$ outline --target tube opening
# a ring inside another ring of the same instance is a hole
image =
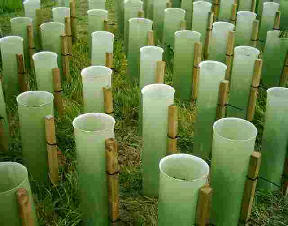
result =
[[[57,60],[57,54],[53,52],[45,51],[44,51],[37,53],[33,54],[32,59],[35,61],[49,61],[55,59]]]
[[[227,66],[224,63],[216,61],[211,60],[208,60],[200,62],[200,65],[199,63],[200,70],[202,69],[203,71],[203,68],[207,70],[207,71],[218,72],[216,73],[222,72],[227,70]]]
[[[129,24],[135,23],[136,24],[137,23],[149,25],[149,24],[153,24],[153,21],[149,19],[143,18],[131,18],[127,21],[129,21]]]
[[[99,15],[102,16],[100,15],[104,16],[108,15],[108,11],[103,9],[91,9],[87,11],[87,14],[90,16],[95,16]]]
[[[257,14],[253,12],[249,11],[238,11],[237,14],[237,18],[239,16],[244,18],[242,19],[248,20],[250,18],[256,18]]]
[[[150,85],[146,85],[141,91],[142,95],[153,96],[158,98],[162,98],[167,97],[171,95],[174,95],[175,91],[176,90],[172,87],[168,85],[164,84],[148,84]]]
[[[237,48],[236,46],[234,50],[235,54],[235,55],[239,55],[248,56],[246,57],[251,56],[258,56],[260,53],[260,51],[256,48],[249,46],[237,46]]]
[[[169,13],[169,16],[180,16],[185,15],[185,10],[181,8],[166,8],[164,11],[166,12],[164,13],[168,15]]]
[[[196,31],[186,30],[182,30],[180,31],[176,31],[175,34],[175,38],[181,38],[190,39],[199,40],[200,42],[201,35],[200,33]]]
[[[212,6],[213,5],[209,2],[205,1],[197,1],[193,2],[193,9],[194,10],[195,8],[194,7],[198,7],[196,8],[203,10],[205,8],[210,11]]]
[[[81,72],[82,79],[83,78],[89,78],[102,77],[111,76],[112,72],[112,70],[111,69],[104,66],[89,66],[91,67],[84,68]]]
[[[48,23],[44,23],[40,25],[41,32],[42,31],[48,30],[52,32],[52,31],[57,32],[63,33],[64,32],[65,26],[63,23],[55,22],[46,22]]]
[[[164,50],[160,47],[156,46],[145,46],[140,48],[140,53],[144,55],[145,56],[150,57],[152,55],[159,54],[163,54]]]
[[[0,43],[4,43],[11,44],[19,42],[23,42],[23,38],[18,36],[8,36],[4,37],[0,39]]]
[[[114,34],[110,33],[112,32],[102,31],[94,31],[96,32],[92,32],[91,35],[92,38],[101,39],[111,39],[112,42],[114,39]]]
[[[17,103],[20,105],[27,107],[41,107],[49,104],[53,102],[54,96],[50,92],[44,91],[28,91],[22,93],[17,96]]]
[[[280,87],[272,87],[274,88],[269,88],[267,91],[268,96],[269,98],[273,98],[280,99],[288,101],[288,88]]]
[[[230,30],[233,31],[235,27],[235,25],[231,23],[225,22],[214,22],[213,25],[213,30],[220,31],[218,32]]]
[[[27,24],[31,23],[30,24],[32,23],[32,19],[29,17],[15,17],[9,20],[11,21],[9,22],[14,23],[23,24]]]

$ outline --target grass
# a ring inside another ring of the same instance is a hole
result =
[[[77,0],[78,39],[73,48],[73,56],[70,68],[72,79],[71,83],[63,82],[64,96],[64,101],[66,112],[65,116],[61,118],[56,116],[56,127],[58,144],[65,157],[64,165],[60,168],[62,181],[58,187],[43,187],[33,181],[31,183],[37,208],[38,219],[41,225],[79,225],[81,216],[78,206],[79,202],[78,198],[76,164],[72,120],[81,113],[82,105],[82,89],[80,75],[81,70],[89,65],[87,41],[87,19],[86,15],[87,5],[87,0]],[[115,71],[113,78],[113,89],[116,124],[115,129],[116,137],[119,143],[119,161],[121,166],[120,183],[120,214],[123,225],[157,225],[157,200],[142,196],[141,161],[140,161],[142,141],[137,134],[139,102],[139,88],[128,82],[126,74],[126,61],[122,49],[122,42],[116,31],[116,36],[114,53]],[[288,199],[283,197],[280,193],[264,194],[257,192],[253,209],[251,225],[288,225]],[[194,107],[187,103],[176,102],[179,107],[179,138],[178,148],[185,153],[192,153],[193,141],[193,124],[195,120]],[[16,103],[14,102],[9,105],[9,114],[12,130],[12,142],[9,153],[0,155],[0,161],[13,161],[22,162]],[[254,122],[260,132],[257,141],[257,149],[260,149],[261,137],[263,126],[263,117],[265,110],[265,91],[261,90],[258,102],[256,116]],[[10,33],[10,26],[9,19],[13,17],[23,15],[23,11],[2,11],[0,19],[2,34],[6,35]],[[47,22],[51,15],[51,8],[54,3],[50,0],[44,0],[41,5]],[[112,0],[107,0],[107,6],[109,13],[109,19],[111,23],[115,23]],[[166,84],[171,84],[172,73],[168,70],[165,80]],[[33,73],[30,73],[32,88],[36,89],[33,77]]]

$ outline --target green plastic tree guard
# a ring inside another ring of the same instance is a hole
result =
[[[212,31],[211,40],[209,47],[209,54],[208,58],[211,60],[214,60],[226,63],[226,55],[227,43],[229,31],[233,31],[235,26],[233,24],[225,22],[214,22],[213,25]]]
[[[113,53],[114,38],[114,34],[111,33],[106,31],[96,31],[91,34],[92,36],[92,41],[91,60],[91,64],[97,66],[105,66],[106,64],[106,53]]]
[[[112,71],[111,69],[104,66],[89,66],[91,67],[84,68],[81,72],[83,88],[84,113],[94,112],[96,113],[100,113],[104,112],[104,99],[103,88],[106,87],[111,87],[111,79]]]
[[[260,51],[254,47],[246,46],[239,46],[234,49],[233,69],[232,67],[229,101],[229,105],[227,111],[228,116],[233,117],[231,116],[246,119],[247,111],[248,106],[249,102],[250,93],[254,71],[254,66],[255,62],[258,58]]]
[[[205,45],[205,41],[207,32],[209,15],[209,12],[211,12],[212,6],[213,5],[209,2],[203,1],[195,1],[197,2],[193,2],[193,6],[192,23],[192,30],[195,31],[199,32],[201,35],[201,41],[203,46]]]
[[[0,38],[0,43],[2,62],[3,84],[3,86],[6,98],[10,99],[10,97],[13,97],[19,93],[18,74],[18,68],[17,63],[16,54],[22,54],[24,57],[23,50],[23,38],[22,38],[18,36],[8,36],[1,39]]]
[[[53,115],[53,100],[54,98],[52,94],[46,91],[28,91],[20,94],[17,98],[20,129],[21,140],[22,146],[22,153],[24,162],[28,169],[34,180],[43,184],[48,184],[48,157],[46,140],[45,133],[45,116],[49,115]]]
[[[57,59],[57,54],[52,52],[45,51],[34,54],[32,57],[34,62],[35,72],[36,81],[38,90],[51,92],[52,93],[54,92],[53,77],[52,69],[57,68],[58,68]]]
[[[48,51],[55,52],[58,56],[58,63],[59,67],[62,67],[62,56],[62,47],[61,34],[62,36],[65,32],[65,25],[61,23],[55,22],[47,22],[49,23],[44,23],[40,25],[41,35],[42,46],[43,50]]]
[[[159,213],[158,222],[158,226],[179,226],[177,225],[186,226],[196,225],[196,213],[199,189],[207,183],[209,172],[209,167],[207,163],[200,158],[187,154],[175,154],[164,157],[159,163],[160,175],[159,190],[158,213]]]
[[[288,49],[288,38],[281,38],[280,36],[281,32],[277,30],[273,31],[268,31],[265,45],[264,49],[263,60],[262,81],[265,87],[274,87],[279,85],[280,81],[281,74],[283,69],[285,58],[286,53]]]
[[[117,0],[116,3],[116,7],[117,21],[119,32],[122,37],[124,36],[124,23],[123,25],[124,21],[124,0]]]
[[[252,7],[252,1],[254,0],[239,0],[238,11],[251,11]]]
[[[281,19],[280,24],[281,30],[287,30],[288,28],[288,2],[285,0],[280,0],[280,5]]]
[[[29,182],[27,169],[22,165],[18,163],[14,162],[0,162],[0,204],[2,207],[0,211],[1,226],[22,226],[21,219],[19,213],[16,193],[19,188],[24,188],[28,193],[29,199],[31,204],[32,210],[31,216],[33,217],[36,226],[38,225],[33,200],[32,194]]]
[[[175,89],[175,97],[187,101],[191,100],[192,90],[192,76],[194,57],[194,44],[200,41],[201,37],[200,33],[196,31],[183,30],[175,32],[174,58],[174,66],[173,81],[173,85]]]
[[[92,9],[105,9],[105,6],[106,0],[88,0],[89,6],[89,10]]]
[[[213,126],[213,145],[211,169],[211,187],[213,188],[212,205],[212,213],[211,217],[213,225],[230,226],[237,226],[239,221],[245,184],[247,176],[250,158],[253,151],[257,134],[257,128],[251,123],[245,120],[237,118],[224,118],[215,122]]]
[[[270,2],[270,0],[258,0],[257,9],[257,15],[261,16],[263,11],[264,3],[266,2]]]
[[[148,41],[148,31],[152,30],[152,26],[153,22],[151,20],[143,18],[132,18],[130,19],[129,20],[129,32],[128,53],[128,57],[127,55],[128,63],[128,74],[130,78],[131,81],[139,81],[140,73],[140,48],[147,45]]]
[[[181,22],[185,20],[185,10],[184,10],[180,8],[166,8],[164,11],[163,39],[163,42],[164,44],[173,48],[174,46],[174,40],[175,32],[179,30],[180,30]]]
[[[164,51],[161,47],[153,46],[145,46],[141,48],[140,49],[140,86],[141,90],[146,85],[155,83],[156,79],[156,71],[157,61],[162,61],[162,56]]]
[[[288,144],[288,120],[287,116],[288,108],[288,88],[274,87],[267,90],[267,99],[266,108],[264,129],[262,141],[262,161],[260,171],[260,177],[258,181],[258,187],[266,192],[270,192],[278,190],[281,185],[281,180],[282,178],[285,160]]]
[[[250,45],[251,43],[252,34],[253,30],[253,22],[256,18],[257,15],[255,13],[248,11],[240,11],[236,13],[238,14],[237,15],[236,29],[235,36],[235,46],[246,45]]]
[[[143,3],[143,5],[146,19],[147,18],[153,20],[153,9],[155,0],[144,0]]]
[[[180,8],[181,6],[181,0],[172,0],[171,3],[172,1],[172,6],[175,8]]]
[[[8,142],[9,142],[10,135],[9,132],[9,123],[7,115],[6,106],[5,100],[2,87],[2,82],[0,79],[0,113],[1,121],[3,129],[3,139]],[[1,150],[0,148],[0,152],[3,151],[7,151],[5,146],[4,148],[3,146],[4,150]]]
[[[234,0],[222,0],[220,1],[219,12],[219,21],[230,21],[232,13],[233,3],[234,5]]]
[[[211,151],[212,143],[212,126],[216,118],[216,109],[218,104],[218,100],[219,86],[221,81],[224,80],[227,67],[226,65],[220,62],[214,61],[203,61],[199,64],[200,70],[198,88],[198,95],[196,105],[196,118],[194,134],[194,138],[193,153],[198,156],[204,159],[208,159],[210,155]]]
[[[158,41],[162,41],[163,26],[164,20],[164,10],[166,9],[166,5],[168,1],[166,0],[156,0],[158,1],[154,1],[153,6],[153,20],[154,24],[153,28],[154,28],[156,34],[155,34],[157,42]]]
[[[54,7],[56,8],[52,8],[53,20],[54,22],[58,22],[59,23],[65,24],[65,17],[70,17],[70,8],[66,7]]]
[[[189,29],[190,30],[192,26],[192,14],[194,9],[193,6],[193,2],[195,1],[191,0],[182,0],[181,3],[181,8],[185,10],[186,11],[185,16],[186,25],[186,29]]]
[[[56,0],[56,5],[60,7],[69,7],[69,0]]]
[[[166,155],[167,149],[168,120],[168,107],[174,103],[174,88],[165,84],[151,84],[146,86],[141,90],[142,98],[142,121],[143,147],[142,158],[143,180],[143,194],[149,196],[156,197],[158,196],[159,180],[159,161]]]
[[[80,204],[80,209],[83,215],[83,222],[85,226],[103,225],[109,225],[108,218],[108,190],[107,192],[105,145],[105,140],[109,138],[114,138],[114,127],[115,121],[113,117],[102,113],[86,113],[88,114],[83,114],[74,119],[73,123],[75,140],[76,146],[77,166],[79,178]]]

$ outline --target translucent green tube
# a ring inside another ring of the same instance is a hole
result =
[[[19,188],[24,188],[28,193],[30,201],[32,205],[32,212],[31,214],[34,220],[36,226],[38,225],[34,207],[32,195],[29,182],[27,169],[22,165],[18,163],[14,162],[0,162],[0,202],[1,208],[0,212],[1,226],[20,226],[22,225],[19,214],[16,193]]]
[[[58,56],[58,64],[60,68],[62,65],[61,53],[62,47],[61,34],[62,36],[65,32],[65,25],[61,23],[55,22],[47,22],[49,23],[44,23],[40,25],[41,35],[42,46],[43,50],[48,51],[55,52]]]
[[[214,61],[202,61],[199,65],[200,69],[198,89],[198,95],[196,105],[196,120],[194,134],[194,140],[193,153],[198,156],[204,159],[208,159],[210,155],[211,151],[212,143],[212,126],[216,118],[216,110],[218,103],[218,95],[220,82],[224,79],[227,67],[226,65],[220,62]]]
[[[194,44],[200,41],[201,35],[199,32],[187,30],[180,31],[176,31],[175,34],[174,58],[174,66],[173,81],[173,85],[176,91],[175,96],[177,98],[188,101],[191,100],[192,88],[192,76],[193,66],[186,66],[189,65],[193,65],[194,59]]]
[[[209,59],[219,61],[225,63],[226,61],[226,50],[228,37],[229,31],[233,31],[235,26],[233,24],[225,22],[214,22],[213,25],[211,38],[211,42],[209,46]]]
[[[174,103],[174,89],[170,86],[163,84],[151,84],[146,86],[141,90],[142,98],[142,121],[143,147],[142,158],[143,180],[143,195],[158,197],[159,179],[159,161],[166,155],[167,147],[168,121],[168,107]]]
[[[171,47],[174,47],[174,40],[175,32],[179,30],[180,30],[180,28],[181,22],[185,20],[185,10],[184,10],[180,8],[166,8],[164,11],[163,39],[163,43]]]
[[[154,0],[144,0],[143,2],[145,14],[145,17],[149,19],[153,20],[153,14]]]
[[[279,190],[281,183],[285,160],[288,144],[288,122],[287,118],[288,106],[288,88],[273,87],[267,90],[267,99],[266,108],[264,129],[262,141],[262,160],[260,172],[260,178],[258,181],[258,187],[264,191],[269,192]],[[273,182],[269,183],[268,181]],[[274,185],[278,185],[278,187]]]
[[[219,8],[219,20],[222,21],[230,21],[232,13],[233,3],[234,5],[234,0],[221,0]]]
[[[151,20],[143,18],[133,18],[129,19],[129,34],[128,55],[127,57],[128,61],[128,74],[131,80],[135,81],[139,81],[140,71],[140,48],[147,45],[148,41],[148,31],[152,30],[152,26],[153,22]]]
[[[191,29],[192,25],[192,14],[194,9],[193,8],[193,1],[189,0],[182,0],[181,3],[181,8],[185,10],[186,11],[185,15],[186,25],[186,30]]]
[[[18,77],[18,68],[17,63],[16,54],[22,54],[24,57],[23,50],[23,38],[22,38],[18,36],[8,36],[1,39],[0,40],[1,53],[2,61],[3,84],[4,91],[6,95],[6,99],[14,96],[18,94],[19,90]]]
[[[276,31],[268,31],[265,45],[264,49],[263,60],[262,81],[265,86],[269,87],[278,86],[280,81],[280,78],[284,64],[285,56],[288,49],[288,38],[280,38],[280,31],[274,30]]]
[[[2,118],[1,123],[2,121],[3,131],[3,138],[4,140],[9,142],[10,135],[9,132],[9,123],[7,115],[6,106],[6,105],[3,92],[2,86],[2,82],[0,79],[0,117]],[[3,150],[0,149],[0,154],[1,152],[2,151],[7,151],[6,147],[2,147],[5,149]]]
[[[91,34],[92,36],[92,41],[91,60],[91,64],[96,66],[97,65],[105,66],[106,64],[106,53],[113,53],[114,36],[115,35],[111,33],[106,31],[96,31]]]
[[[107,1],[103,0],[88,0],[89,8],[90,9],[105,9],[105,2]]]
[[[281,18],[280,25],[282,30],[286,29],[287,31],[288,23],[288,2],[284,0],[280,0],[280,6]]]
[[[241,11],[237,12],[237,19],[235,37],[235,46],[244,45],[250,45],[252,36],[253,26],[253,22],[256,18],[257,15],[255,13],[248,11]]]
[[[116,7],[117,11],[116,9],[117,19],[118,29],[119,29],[121,37],[122,36],[124,36],[124,23],[123,25],[124,21],[124,0],[117,0],[116,3]]]
[[[70,17],[70,8],[66,7],[54,7],[56,8],[52,8],[53,20],[55,22],[61,23],[65,24],[65,17]]]
[[[166,8],[167,0],[156,0],[158,1],[154,1],[153,6],[153,19],[154,25],[153,27],[156,32],[156,40],[161,41],[162,39],[163,28],[164,18],[164,11]]]
[[[114,127],[115,121],[113,117],[102,113],[89,113],[87,114],[83,114],[74,119],[73,124],[75,141],[76,145],[77,165],[79,180],[80,202],[80,209],[83,215],[83,222],[85,226],[103,225],[108,225],[108,198],[106,174],[105,139],[114,138]]]
[[[162,61],[162,56],[164,51],[161,47],[153,46],[145,46],[141,48],[140,49],[140,86],[141,90],[146,85],[155,83],[156,79],[156,71],[157,61]]]
[[[35,74],[37,85],[38,90],[51,92],[52,94],[54,91],[53,78],[52,69],[57,68],[58,68],[57,59],[57,54],[52,52],[45,51],[34,54],[32,57],[34,62],[35,72]]]
[[[104,112],[104,100],[103,87],[111,87],[111,80],[112,70],[109,68],[102,66],[89,66],[91,67],[84,68],[81,72],[83,88],[83,96],[84,108],[84,112],[87,113],[91,112],[100,113]]]
[[[69,7],[69,0],[56,0],[57,5],[56,3],[56,5],[62,7],[60,6],[65,7]]]
[[[252,1],[254,0],[239,0],[238,11],[251,11],[252,7]]]
[[[41,183],[48,184],[48,163],[46,142],[45,133],[45,125],[44,120],[46,115],[53,115],[53,100],[54,98],[52,94],[46,91],[28,91],[20,94],[17,98],[19,119],[22,150],[23,160],[34,180]]]
[[[237,226],[239,220],[244,189],[245,184],[247,177],[248,168],[251,155],[254,150],[254,147],[257,134],[257,128],[251,123],[242,119],[236,118],[224,118],[215,122],[213,126],[213,143],[211,173],[211,185],[213,189],[212,204],[212,222],[214,225],[229,226]],[[226,187],[223,189],[223,184]]]
[[[209,12],[211,12],[212,6],[212,4],[208,2],[204,1],[195,1],[197,2],[193,2],[193,6],[192,23],[192,30],[195,31],[199,32],[201,35],[201,40],[203,46],[205,43],[206,36],[207,32],[209,15]]]
[[[209,166],[205,161],[192,155],[184,154],[173,154],[161,159],[159,164],[160,174],[159,192],[158,213],[159,213],[158,220],[158,225],[161,226],[179,226],[177,225],[186,226],[196,225],[196,213],[199,189],[207,183],[209,171]]]
[[[172,0],[172,6],[175,8],[180,8],[181,6],[181,0]]]
[[[231,116],[246,119],[248,105],[250,93],[254,71],[254,65],[256,60],[261,52],[259,50],[253,47],[247,46],[239,46],[234,49],[234,53],[233,66],[231,76],[230,94],[229,97],[229,106],[227,112],[228,116],[233,117]]]

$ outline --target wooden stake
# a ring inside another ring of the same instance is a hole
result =
[[[77,26],[76,9],[76,4],[75,0],[70,0],[69,7],[70,5],[70,17],[72,37],[72,41],[75,42],[76,42],[77,38]]]
[[[20,92],[24,92],[28,90],[29,90],[26,79],[25,72],[25,65],[24,61],[23,56],[22,54],[16,54],[18,70],[18,78],[19,90]]]
[[[281,12],[279,11],[277,11],[275,17],[274,23],[273,30],[280,30],[280,22]]]
[[[27,25],[27,34],[28,44],[29,58],[30,66],[31,70],[34,69],[34,62],[32,57],[35,53],[36,52],[35,48],[34,35],[33,31],[33,27],[30,23],[30,25]]]
[[[237,3],[234,3],[232,7],[232,11],[231,15],[230,22],[231,23],[235,25],[236,24],[237,14],[237,7],[238,7]]]
[[[45,117],[45,130],[47,146],[48,157],[48,161],[49,173],[50,180],[53,185],[57,185],[59,181],[58,161],[57,155],[58,147],[57,149],[56,136],[55,126],[54,117],[51,115],[49,115]]]
[[[113,116],[114,111],[113,104],[113,99],[112,88],[110,87],[103,87],[104,99],[104,105],[105,113]]]
[[[71,21],[70,17],[65,17],[65,33],[67,37],[68,47],[68,52],[71,57],[72,55],[72,36],[71,25]]]
[[[70,68],[70,63],[68,45],[68,37],[65,35],[61,35],[62,47],[62,62],[63,74],[67,80],[67,81],[71,81]]]
[[[258,89],[260,82],[262,70],[262,66],[263,62],[260,58],[255,61],[254,70],[252,82],[250,93],[249,102],[247,112],[247,119],[248,121],[252,121],[254,117],[256,104],[257,100],[258,93]]]
[[[283,176],[282,191],[284,196],[287,196],[288,194],[288,157],[286,157],[286,159],[284,167]]]
[[[210,212],[211,207],[212,193],[213,191],[209,184],[207,184],[200,188],[199,190],[197,208],[196,220],[198,226],[204,226],[209,224]]]
[[[108,32],[109,32],[109,24],[107,19],[105,19],[104,22],[104,30]]]
[[[64,108],[63,104],[62,93],[61,81],[60,70],[59,68],[55,68],[53,69],[52,70],[53,78],[54,96],[54,104],[56,108],[59,115],[62,116],[64,112]]]
[[[21,218],[22,226],[34,226],[35,224],[33,217],[31,205],[31,202],[29,198],[29,195],[26,189],[24,188],[18,188],[16,194],[18,206],[20,218]]]
[[[172,4],[171,0],[169,0],[166,4],[166,8],[172,8]]]
[[[154,34],[153,30],[149,30],[151,31],[148,31],[148,46],[154,46],[155,44],[154,38]]]
[[[166,66],[166,62],[164,61],[157,61],[156,66],[156,74],[155,83],[164,83],[165,71]]]
[[[258,41],[259,39],[258,34],[259,36],[259,20],[254,20],[253,23],[252,31],[251,40],[251,46],[255,48],[257,48]]]
[[[209,12],[208,21],[208,25],[206,33],[205,43],[204,50],[204,59],[207,60],[208,58],[209,52],[209,48],[212,32],[213,22],[214,14],[213,12]]]
[[[176,138],[178,133],[178,110],[176,105],[170,105],[168,108],[168,137],[172,138]]]
[[[220,82],[219,88],[218,103],[216,115],[217,120],[225,117],[226,115],[226,107],[228,100],[229,85],[229,81],[228,80],[224,80]]]
[[[218,18],[219,14],[219,12],[220,0],[214,0],[213,3],[212,12],[213,12],[215,17],[214,21]]]
[[[280,85],[281,87],[285,87],[287,86],[288,76],[288,52],[287,50],[286,55],[283,68],[280,80]]]
[[[144,18],[144,12],[145,11],[142,10],[138,11],[138,18]]]
[[[241,213],[240,217],[240,221],[241,223],[245,223],[249,220],[251,213],[253,203],[254,199],[257,182],[259,172],[261,163],[261,153],[259,152],[254,151],[251,156],[249,166],[248,173],[248,177],[246,182],[243,196]]]
[[[193,80],[192,86],[193,84],[192,91],[192,102],[195,102],[197,98],[198,92],[199,74],[199,63],[201,62],[202,56],[202,46],[201,42],[196,42],[194,45],[194,52],[193,69],[193,75],[192,82]]]
[[[168,137],[168,146],[167,155],[169,155],[179,153],[177,149],[177,138],[172,138]]]
[[[233,31],[229,31],[228,36],[226,51],[226,62],[227,68],[226,72],[225,79],[226,80],[230,81],[231,77],[232,63],[233,62],[234,50],[235,36],[235,32]]]
[[[3,117],[1,118],[0,119],[0,152],[3,151],[3,152],[7,152],[9,147],[8,140],[8,138],[9,134],[6,134],[4,130],[4,124],[5,122]]]
[[[180,30],[186,30],[186,21],[184,20],[183,19],[180,23]]]
[[[252,0],[251,7],[251,12],[255,12],[257,1],[256,0]]]
[[[105,66],[111,69],[113,69],[113,53],[106,53],[106,61]]]

